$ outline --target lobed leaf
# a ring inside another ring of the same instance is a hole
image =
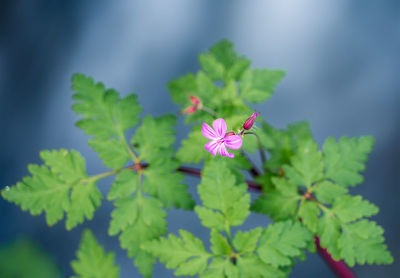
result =
[[[290,265],[295,257],[302,254],[302,249],[304,249],[312,239],[312,235],[309,230],[304,227],[298,222],[293,222],[289,220],[284,222],[277,222],[268,226],[264,231],[260,239],[260,246],[257,248],[257,252],[263,262],[276,267]]]
[[[326,172],[325,176],[340,185],[345,186],[354,186],[361,183],[363,181],[363,177],[358,173],[365,169],[364,165],[367,159],[367,155],[372,151],[374,140],[372,136],[362,136],[359,138],[354,138],[342,137],[337,143],[333,137],[329,137],[325,142],[323,149],[324,153],[323,160]]]
[[[175,269],[176,267],[175,275],[188,275],[193,276],[202,272],[206,269],[208,261],[211,255],[205,249],[201,240],[195,237],[190,233],[184,230],[179,230],[180,237],[171,234],[167,237],[154,240],[142,244],[142,248],[148,252],[159,258],[160,262],[164,263],[168,269]]]
[[[187,191],[187,185],[183,184],[184,175],[175,171],[177,167],[176,164],[169,160],[168,164],[164,164],[164,166],[157,166],[155,167],[151,165],[143,171],[145,178],[143,182],[144,191],[149,194],[159,199],[163,203],[164,207],[168,209],[172,207],[180,208],[189,210],[194,208],[194,202],[191,196]]]
[[[276,221],[285,220],[295,213],[299,201],[301,197],[298,193],[297,186],[289,181],[285,179],[281,178],[272,178],[272,181],[275,187],[275,189],[266,190],[264,194],[261,195],[252,203],[251,210],[260,213],[267,214]]]
[[[283,167],[285,174],[291,182],[299,186],[304,186],[310,188],[313,183],[320,181],[323,177],[323,172],[322,155],[318,148],[317,144],[312,141],[307,141],[299,147],[297,152],[291,159],[291,165],[286,165]]]
[[[174,127],[176,124],[176,116],[172,115],[167,115],[160,117],[155,118],[149,115],[144,118],[142,124],[137,130],[131,141],[132,145],[136,146],[136,148],[140,155],[140,159],[148,161],[150,163],[160,159],[166,159],[159,154],[165,149],[168,149],[175,141],[175,131]]]
[[[198,187],[198,192],[204,207],[214,210],[221,213],[230,226],[237,226],[242,224],[249,214],[249,205],[250,197],[248,193],[246,193],[247,189],[247,185],[243,183],[237,184],[235,176],[229,168],[223,158],[216,158],[207,162],[202,172],[202,178],[201,183]],[[199,218],[205,215],[199,214]],[[207,220],[201,219],[203,222]]]
[[[368,217],[377,214],[379,210],[378,207],[372,204],[366,200],[363,200],[361,196],[355,196],[346,195],[336,198],[331,209],[340,220],[345,223],[351,222],[355,220],[359,219],[363,217]]]
[[[32,164],[27,167],[32,176],[24,177],[22,181],[2,192],[3,198],[20,206],[24,211],[29,210],[32,215],[38,215],[45,211],[47,224],[51,226],[55,224],[63,218],[65,212],[67,217],[66,226],[68,230],[83,222],[85,218],[92,219],[95,211],[101,204],[102,195],[93,181],[88,178],[85,169],[85,163],[83,157],[77,152],[73,150],[69,151],[62,149],[50,151],[44,150],[39,154],[46,164],[41,166]]]
[[[129,204],[133,207],[136,206],[135,211],[133,214],[128,215],[129,211],[127,209],[125,214],[121,212],[121,214],[125,217],[126,221],[116,222],[123,224],[116,225],[116,229],[122,228],[120,236],[120,243],[122,248],[127,249],[129,257],[135,257],[134,264],[138,267],[140,272],[146,277],[150,277],[152,273],[155,260],[149,253],[140,248],[141,244],[147,241],[155,239],[166,233],[166,222],[165,220],[166,214],[162,209],[162,205],[160,201],[151,197],[146,197],[139,195],[135,195],[135,198],[130,200],[135,204]],[[115,231],[110,227],[109,233]]]
[[[329,204],[333,203],[335,199],[347,193],[348,191],[347,189],[337,184],[335,184],[329,181],[324,181],[320,183],[314,188],[315,195],[319,201],[324,203]]]
[[[137,96],[132,94],[120,99],[119,93],[112,89],[106,89],[102,83],[95,83],[93,79],[82,74],[75,74],[72,79],[72,88],[76,93],[72,96],[75,101],[72,109],[83,117],[75,124],[80,128],[84,130],[86,134],[93,135],[94,138],[88,143],[99,155],[106,166],[114,169],[118,169],[124,166],[125,164],[133,155],[132,151],[126,141],[125,136],[125,132],[138,124],[142,109],[137,100]]]
[[[95,278],[108,278],[119,277],[119,266],[115,265],[115,254],[111,252],[106,253],[104,249],[97,241],[95,237],[89,229],[85,229],[83,233],[81,242],[79,248],[77,252],[77,260],[71,261],[71,266],[74,271],[76,275],[75,278],[81,277],[84,278],[88,277]]]
[[[76,101],[73,106],[73,110],[84,117],[77,123],[78,127],[82,128],[87,134],[92,135],[96,138],[105,139],[112,137],[119,137],[121,132],[122,133],[138,124],[142,108],[139,106],[136,95],[132,94],[120,99],[118,92],[112,89],[106,89],[102,83],[96,83],[93,79],[82,74],[75,74],[72,78],[72,88],[75,92],[72,98]]]
[[[240,231],[237,232],[234,238],[233,243],[234,247],[236,248],[239,253],[247,253],[255,251],[258,242],[262,232],[262,229],[263,228],[259,227],[252,230],[244,232]]]
[[[317,228],[317,223],[318,217],[320,213],[320,210],[316,202],[310,201],[302,201],[300,204],[298,212],[298,216],[302,219],[302,221],[307,228],[314,233],[316,232]]]
[[[243,74],[240,80],[240,84],[239,86],[240,90],[240,94],[243,99],[251,103],[260,103],[265,101],[269,99],[273,93],[277,85],[285,75],[284,71],[278,70],[263,70],[257,69],[253,70],[247,69]]]

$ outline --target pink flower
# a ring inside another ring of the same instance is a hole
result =
[[[205,143],[205,148],[211,153],[215,156],[217,152],[222,156],[226,156],[231,158],[235,157],[233,153],[229,154],[227,151],[226,147],[233,149],[239,149],[242,145],[242,138],[234,133],[232,132],[226,133],[227,127],[224,119],[220,118],[213,122],[213,129],[207,123],[203,123],[202,129],[202,133],[205,138],[212,140],[206,144]]]

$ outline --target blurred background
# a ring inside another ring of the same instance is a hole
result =
[[[360,277],[399,277],[400,231],[399,211],[400,117],[400,2],[396,0],[382,1],[323,1],[315,0],[293,1],[188,1],[184,0],[154,1],[36,1],[3,0],[0,4],[0,123],[2,134],[0,138],[0,188],[14,184],[27,174],[27,163],[40,163],[38,152],[43,149],[73,148],[80,151],[86,159],[88,173],[95,174],[105,170],[97,156],[87,145],[87,136],[73,124],[78,119],[71,109],[72,102],[70,84],[71,75],[76,72],[85,73],[125,94],[135,91],[146,114],[159,115],[178,112],[178,107],[173,104],[166,89],[166,82],[189,72],[196,72],[199,67],[197,55],[222,38],[233,41],[237,51],[251,59],[254,67],[283,69],[288,73],[269,102],[255,106],[266,120],[278,127],[283,127],[288,123],[301,120],[309,120],[315,137],[320,145],[327,136],[357,136],[371,134],[377,141],[365,172],[365,182],[351,192],[363,196],[382,208],[375,219],[384,228],[388,246],[395,258],[395,264],[388,266],[361,266],[353,268]],[[108,251],[115,250],[117,263],[121,266],[121,277],[140,277],[124,250],[120,249],[117,237],[108,237],[107,232],[112,204],[105,201],[96,213],[94,219],[67,233],[63,221],[51,228],[47,226],[43,216],[34,217],[0,198],[0,259],[12,256],[22,246],[22,253],[32,250],[28,255],[19,257],[17,263],[21,268],[32,257],[48,259],[56,266],[56,271],[50,266],[57,277],[69,277],[72,273],[69,262],[74,259],[83,228],[89,227]],[[188,229],[207,242],[208,234],[194,213],[172,210],[168,216],[169,232],[175,232],[180,228]],[[317,254],[308,254],[307,262],[299,262],[293,270],[291,277],[335,277]],[[253,215],[245,224],[245,229],[270,221],[265,216]],[[153,277],[173,277],[173,273],[157,263]],[[188,129],[180,118],[178,129],[178,142],[186,136]],[[193,194],[199,179],[186,178]],[[99,183],[103,192],[107,192],[112,178]]]

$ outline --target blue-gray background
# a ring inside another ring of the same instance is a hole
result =
[[[214,1],[27,1],[3,0],[0,5],[0,127],[0,186],[13,185],[25,175],[27,163],[39,163],[38,152],[43,149],[76,148],[86,157],[88,172],[94,174],[105,170],[97,156],[87,145],[87,137],[73,125],[77,118],[71,110],[70,78],[73,73],[80,72],[90,75],[125,94],[131,92],[137,93],[145,114],[160,115],[177,111],[178,107],[172,103],[165,85],[171,79],[198,69],[197,55],[222,38],[227,38],[234,42],[237,50],[251,59],[254,67],[279,68],[286,70],[287,75],[270,101],[254,107],[272,124],[282,127],[293,121],[309,120],[316,140],[321,144],[327,136],[355,136],[371,134],[377,139],[365,172],[365,182],[352,192],[363,195],[381,208],[380,214],[374,218],[384,227],[388,245],[396,260],[392,266],[363,266],[354,268],[359,277],[396,277],[400,272],[399,258],[400,254],[398,205],[399,193],[399,121],[400,1],[389,1]],[[39,242],[55,259],[65,277],[71,275],[69,263],[74,257],[83,227],[90,227],[107,250],[115,250],[122,277],[140,277],[119,245],[116,237],[108,237],[107,232],[111,203],[104,202],[91,222],[87,222],[70,232],[66,232],[63,222],[48,228],[43,216],[32,217],[15,206],[0,199],[0,245],[8,243],[21,235],[27,235]],[[207,230],[201,227],[194,213],[171,210],[168,217],[169,231],[175,232],[180,228],[189,229],[204,240],[208,239]],[[293,277],[334,277],[318,255],[309,255],[307,261],[298,263],[292,272]],[[269,221],[265,216],[253,216],[246,222],[245,229]],[[155,268],[154,277],[172,277],[172,273],[159,264]],[[185,137],[188,130],[180,121],[178,128],[178,141]],[[194,178],[187,178],[193,194],[198,180]],[[100,186],[105,193],[109,187],[111,179],[101,182]]]

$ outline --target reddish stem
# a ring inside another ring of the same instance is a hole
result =
[[[325,262],[336,275],[337,277],[346,278],[355,278],[357,277],[351,270],[342,260],[338,261],[334,260],[331,255],[332,254],[329,254],[326,248],[321,248],[319,237],[315,236],[314,238],[317,249],[318,254],[323,258]]]
[[[315,236],[314,238],[317,249],[318,254],[322,257],[325,262],[331,269],[335,273],[337,277],[342,278],[355,278],[357,277],[351,270],[342,260],[338,261],[334,260],[331,256],[326,249],[321,247],[319,237]],[[178,168],[178,171],[187,174],[198,177],[201,177],[201,171],[195,168],[182,166]],[[261,191],[262,187],[254,182],[247,180],[246,182],[249,189],[257,191]],[[134,170],[144,169],[148,167],[148,163],[142,163],[139,165],[135,165],[127,168]]]
[[[201,176],[201,171],[195,168],[187,167],[181,166],[183,167],[179,167],[178,170],[180,172],[194,176],[199,177]],[[261,191],[261,186],[252,181],[248,181],[248,179],[246,182],[248,186],[248,188],[257,191]]]

